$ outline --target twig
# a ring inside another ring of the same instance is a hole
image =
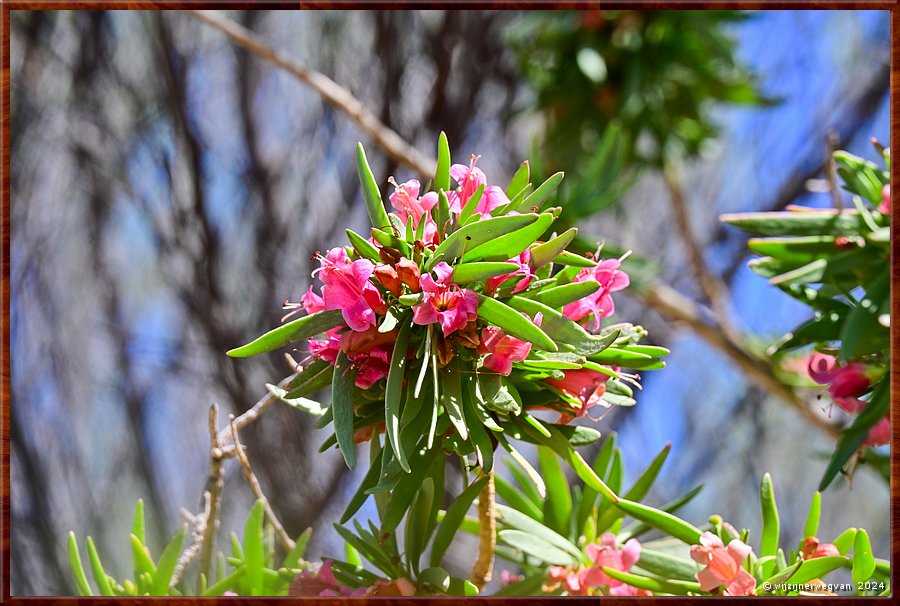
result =
[[[244,451],[243,446],[239,440],[237,428],[234,415],[229,415],[229,422],[233,441],[237,456],[239,460],[245,477],[251,489],[257,498],[262,501],[265,512],[269,519],[284,548],[289,552],[294,548],[295,543],[287,533],[272,509],[268,500],[265,496],[262,490],[258,480],[252,470],[248,459]]]
[[[666,317],[683,323],[691,328],[694,333],[726,355],[752,381],[773,395],[777,396],[798,412],[812,425],[818,428],[835,440],[839,434],[839,429],[815,413],[795,391],[775,377],[771,364],[747,351],[744,346],[727,335],[720,326],[708,323],[702,319],[702,307],[692,300],[666,285],[659,282],[652,284],[640,293],[648,305]]]
[[[211,510],[211,496],[208,491],[204,491],[203,497],[204,501],[203,510],[200,514],[193,516],[185,510],[181,510],[183,515],[189,516],[188,522],[190,526],[194,527],[191,544],[181,553],[174,569],[170,586],[177,585],[181,579],[187,566],[190,564],[200,551],[204,543],[204,539],[206,535],[206,530],[209,525]]]
[[[360,101],[347,89],[341,86],[326,76],[307,67],[296,60],[269,48],[252,32],[213,10],[189,10],[184,11],[223,32],[231,41],[252,53],[284,69],[312,88],[327,102],[343,112],[377,143],[395,162],[409,167],[424,176],[433,175],[436,169],[436,161],[425,156],[409,144],[393,130],[383,123]]]
[[[843,202],[837,177],[836,165],[833,156],[838,144],[838,134],[833,130],[829,130],[826,139],[826,158],[825,165],[827,178],[834,208],[839,210],[843,209]]]
[[[236,418],[234,422],[238,430],[242,430],[254,422],[273,403],[278,399],[269,392],[261,398],[249,409]],[[226,427],[218,433],[218,444],[224,444],[232,438],[230,428]],[[233,446],[221,446],[221,452],[223,457],[229,457],[235,454]],[[283,379],[277,386],[283,388],[296,378],[297,372]]]
[[[211,404],[208,415],[208,427],[210,439],[210,468],[204,493],[204,498],[208,506],[208,515],[201,537],[200,570],[198,577],[198,594],[200,590],[201,577],[209,581],[211,562],[221,503],[221,495],[224,485],[222,470],[222,464],[223,456],[217,427],[218,421],[218,408],[217,404]]]
[[[479,534],[479,547],[478,554],[470,575],[470,579],[480,592],[491,579],[496,543],[496,527],[493,470],[486,473],[488,480],[480,492],[478,504]]]
[[[720,279],[712,273],[705,261],[702,250],[692,228],[682,185],[679,177],[675,172],[675,168],[669,167],[663,171],[664,180],[670,194],[669,199],[679,234],[683,243],[687,250],[690,264],[694,275],[710,304],[720,326],[731,338],[736,338],[736,333],[730,321],[727,303],[726,288]]]

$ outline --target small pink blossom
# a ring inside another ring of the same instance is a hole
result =
[[[421,275],[420,282],[423,292],[423,300],[413,307],[413,323],[420,325],[426,325],[434,323],[440,323],[444,336],[448,336],[455,331],[464,328],[469,322],[474,321],[477,317],[478,298],[475,292],[467,289],[462,289],[451,281],[453,270],[446,262],[439,262],[433,272],[438,276],[437,281],[428,273]]]
[[[514,574],[505,569],[500,572],[500,580],[501,586],[506,586],[523,580],[524,576],[520,574]]]
[[[439,199],[437,192],[428,192],[419,198],[420,184],[418,180],[414,179],[398,185],[391,177],[389,181],[395,186],[395,190],[389,197],[392,205],[401,221],[405,224],[410,216],[413,221],[413,226],[417,228],[427,213],[437,205]],[[429,243],[434,243],[437,232],[437,226],[431,215],[428,215],[427,222],[424,229],[424,240]]]
[[[808,537],[803,540],[801,551],[804,559],[806,560],[824,557],[841,556],[840,552],[835,545],[828,543],[821,544],[817,537]]]
[[[592,330],[600,329],[600,319],[611,316],[616,311],[612,294],[625,288],[631,283],[628,274],[619,269],[621,261],[617,259],[606,259],[593,267],[582,269],[576,276],[573,282],[584,282],[592,280],[600,283],[600,288],[594,293],[577,301],[567,304],[563,309],[564,315],[576,322],[592,315],[593,319]]]
[[[547,384],[580,401],[580,408],[574,412],[574,416],[565,414],[561,415],[559,423],[567,423],[575,417],[580,417],[585,415],[589,409],[597,405],[606,406],[602,399],[605,392],[608,375],[597,371],[587,369],[565,370],[563,379],[544,379]]]
[[[598,589],[603,595],[620,596],[642,596],[653,595],[649,591],[636,588],[611,577],[604,572],[603,567],[623,572],[629,572],[640,558],[641,544],[635,539],[629,539],[620,549],[616,543],[616,536],[611,533],[605,533],[598,543],[587,544],[584,551],[594,564],[587,567],[576,567],[550,566],[549,576],[550,586],[562,584],[568,594],[578,596],[588,596]]]
[[[830,355],[815,352],[809,357],[808,370],[811,379],[820,384],[828,384],[828,392],[835,398],[852,398],[863,394],[870,388],[871,382],[867,375],[865,366],[857,362],[852,362],[842,366],[838,364],[836,358]]]
[[[498,287],[511,278],[518,276],[523,277],[516,283],[511,292],[513,294],[520,292],[526,289],[533,280],[535,276],[534,271],[530,264],[530,249],[526,249],[515,258],[508,261],[512,263],[516,263],[519,267],[513,272],[490,278],[486,280],[485,287],[487,294],[492,294],[496,291]]]
[[[340,350],[341,340],[339,333],[344,327],[337,327],[325,332],[325,339],[308,339],[308,351],[314,356],[335,365],[338,354]]]
[[[880,213],[888,215],[890,214],[891,201],[890,196],[891,188],[889,184],[883,185],[882,194],[882,200],[877,209]]]
[[[475,166],[480,157],[472,155],[469,166],[457,164],[450,167],[450,174],[458,185],[458,189],[447,193],[449,205],[451,212],[459,214],[479,186],[486,185],[487,180],[484,172]],[[495,186],[490,186],[485,188],[474,212],[481,213],[484,218],[489,218],[491,211],[510,202],[502,188]]]
[[[335,578],[331,569],[332,565],[332,560],[325,560],[317,571],[307,569],[302,571],[300,575],[295,578],[290,587],[289,592],[290,597],[325,597],[348,596],[358,596],[367,594],[365,588],[354,590],[339,584]]]
[[[509,375],[512,369],[513,362],[520,362],[526,359],[531,350],[531,343],[519,339],[506,334],[502,329],[494,326],[486,326],[482,332],[479,350],[488,353],[483,362],[484,368],[505,375]]]
[[[891,434],[891,428],[889,416],[885,415],[870,428],[865,441],[864,440],[864,445],[872,447],[875,446],[880,446],[890,442]]]
[[[365,258],[351,262],[343,248],[336,248],[329,251],[325,257],[321,259],[321,266],[316,272],[325,284],[322,289],[325,309],[341,309],[344,320],[352,330],[363,331],[377,322],[375,310],[385,306],[379,291],[369,279],[373,274],[375,267],[373,263]]]
[[[719,537],[707,531],[700,536],[700,545],[692,545],[690,553],[692,559],[706,567],[695,575],[703,591],[711,592],[721,586],[725,587],[723,594],[727,596],[745,596],[754,595],[756,582],[753,577],[742,565],[752,550],[750,546],[737,539],[730,540],[727,548]]]

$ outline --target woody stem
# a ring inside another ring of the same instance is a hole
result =
[[[478,504],[479,534],[479,546],[478,555],[471,572],[470,579],[480,592],[491,579],[496,541],[495,500],[493,471],[489,471],[485,474],[488,479],[479,495]]]

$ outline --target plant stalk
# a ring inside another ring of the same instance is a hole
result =
[[[488,471],[486,475],[488,480],[480,492],[478,502],[479,536],[479,544],[478,555],[471,572],[470,579],[480,592],[491,579],[496,543],[495,495],[493,471]]]

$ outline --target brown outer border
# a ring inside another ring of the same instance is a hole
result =
[[[254,7],[303,9],[352,8],[379,9],[442,8],[449,4],[470,8],[513,9],[596,8],[599,2],[530,0],[509,1],[448,0],[438,3],[419,0],[359,0],[246,2],[241,0],[181,1],[39,0],[26,1],[12,0],[3,4],[0,19],[2,25],[0,77],[0,103],[2,158],[0,213],[0,266],[3,275],[0,280],[2,348],[0,354],[0,492],[0,534],[2,538],[1,601],[24,604],[49,603],[66,606],[87,602],[106,605],[123,603],[138,604],[245,603],[262,604],[286,601],[323,606],[406,604],[474,604],[487,600],[494,604],[526,604],[533,605],[602,603],[606,605],[633,604],[686,604],[700,600],[703,604],[734,603],[748,598],[697,598],[673,597],[645,598],[490,598],[285,598],[132,598],[10,597],[10,435],[10,257],[10,38],[9,11],[15,10],[110,9],[173,9],[197,7],[231,9]],[[734,1],[710,0],[652,1],[606,0],[601,5],[645,9],[851,9],[853,8],[890,10],[891,44],[891,148],[900,149],[900,114],[895,110],[900,72],[896,59],[900,50],[900,11],[897,0],[762,0]],[[896,506],[900,485],[900,433],[894,425],[891,439],[891,562],[899,562],[900,537],[896,531],[900,517]],[[900,348],[900,331],[891,330],[891,417],[896,420],[900,411],[900,383],[894,380],[900,369],[897,353]],[[900,319],[900,292],[894,287],[900,280],[900,264],[895,262],[900,251],[900,239],[891,239],[891,316]],[[896,603],[895,599],[883,598],[835,597],[827,599],[827,604]],[[749,598],[770,603],[820,603],[823,598]],[[891,169],[891,183],[897,183],[900,170],[894,162]],[[892,223],[896,224],[900,215],[895,198],[892,205]],[[892,586],[896,586],[896,571],[892,571]]]

